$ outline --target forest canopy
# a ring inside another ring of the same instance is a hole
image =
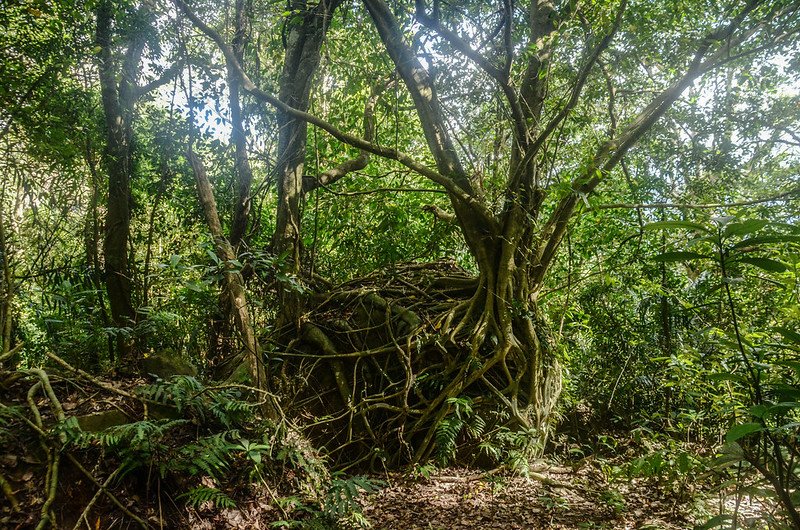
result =
[[[765,485],[776,505],[775,519],[800,528],[797,508],[800,339],[798,200],[800,196],[800,1],[778,0],[656,2],[651,0],[403,1],[6,0],[0,15],[0,172],[0,346],[1,420],[10,414],[13,392],[57,400],[46,375],[53,370],[98,383],[113,374],[129,379],[157,374],[157,384],[190,385],[141,397],[147,421],[147,400],[216,394],[201,387],[234,389],[258,420],[302,434],[334,468],[375,470],[436,462],[525,469],[556,447],[608,430],[646,429],[654,440],[685,440],[716,451],[732,448],[749,473],[737,483]],[[57,483],[58,458],[49,453],[48,484]],[[36,411],[28,422],[41,434],[49,428]],[[46,500],[41,520],[56,524]]]

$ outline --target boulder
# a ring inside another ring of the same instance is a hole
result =
[[[165,350],[149,356],[143,359],[142,364],[143,372],[147,374],[151,374],[163,379],[167,379],[175,375],[185,375],[195,377],[199,374],[196,367],[175,353],[169,350]]]

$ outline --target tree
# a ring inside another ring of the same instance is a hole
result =
[[[99,49],[98,68],[106,130],[106,147],[103,159],[108,175],[108,185],[103,252],[105,267],[105,280],[112,320],[117,328],[117,348],[119,356],[127,363],[135,362],[133,355],[132,327],[136,320],[136,313],[132,299],[131,274],[129,263],[129,243],[131,219],[131,179],[133,175],[134,138],[133,129],[136,102],[143,96],[169,81],[181,68],[180,62],[164,71],[162,76],[140,87],[137,83],[141,72],[141,59],[149,40],[152,15],[145,6],[135,8],[127,15],[129,28],[120,35],[128,44],[120,63],[114,56],[114,23],[119,14],[112,0],[103,0],[98,5],[96,15],[96,42]]]
[[[474,4],[454,6],[416,1],[413,13],[402,6],[392,9],[382,0],[365,0],[364,5],[389,59],[413,103],[432,166],[386,144],[362,138],[308,113],[307,87],[293,87],[292,98],[288,97],[289,80],[298,74],[305,83],[317,62],[318,52],[313,50],[311,61],[290,62],[294,44],[305,31],[317,36],[327,17],[292,18],[280,93],[277,97],[257,86],[239,64],[235,50],[179,0],[174,1],[199,29],[216,42],[248,93],[276,109],[281,119],[279,200],[274,250],[292,252],[291,263],[300,263],[298,210],[307,122],[325,131],[343,143],[399,163],[441,186],[448,194],[455,217],[479,274],[469,297],[442,310],[432,320],[434,328],[461,360],[456,370],[449,370],[445,387],[422,408],[406,433],[425,433],[417,443],[416,458],[429,454],[436,425],[448,414],[450,401],[478,386],[505,406],[517,426],[536,430],[544,441],[561,386],[561,374],[549,328],[539,306],[539,298],[572,219],[597,187],[617,176],[622,159],[673,106],[687,89],[703,76],[725,66],[737,67],[795,45],[797,2],[750,2],[710,10],[692,3],[680,15],[684,24],[670,31],[666,26],[643,32],[649,17],[666,20],[665,7],[612,2],[583,6],[539,0],[524,8],[507,1],[496,7]],[[471,125],[449,118],[460,113],[467,117],[498,120],[494,161],[499,169],[490,180],[474,162],[468,171],[463,158],[488,151],[480,145],[465,145]],[[492,93],[471,110],[460,100],[447,109],[439,93],[450,95],[460,87],[452,72]],[[618,117],[613,111],[602,136],[597,135],[601,118],[591,111],[593,105],[614,105],[619,86],[635,81],[638,91]],[[627,46],[654,46],[658,38],[675,47],[667,53],[643,54],[649,79],[640,77],[624,51]],[[412,44],[406,36],[416,30]],[[316,9],[332,6],[322,1]]]

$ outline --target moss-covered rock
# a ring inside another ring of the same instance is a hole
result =
[[[154,375],[162,379],[166,379],[176,375],[186,375],[195,377],[199,374],[196,367],[171,350],[165,350],[142,359],[142,366],[144,373]]]

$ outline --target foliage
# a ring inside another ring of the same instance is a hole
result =
[[[256,478],[269,489],[268,481],[279,479],[290,469],[297,478],[297,487],[312,499],[319,486],[327,480],[327,472],[311,453],[292,440],[285,430],[264,422],[254,422],[254,405],[236,388],[209,388],[190,376],[175,376],[169,380],[141,387],[139,395],[154,407],[162,406],[161,414],[174,415],[175,419],[148,419],[112,427],[96,433],[82,432],[73,417],[63,428],[73,446],[80,448],[98,448],[110,458],[121,460],[123,475],[142,470],[151,481],[149,470],[156,470],[156,480],[185,481],[184,476],[192,480],[178,497],[194,507],[208,502],[218,507],[231,507],[235,505],[233,494],[243,482]]]
[[[0,14],[0,175],[0,356],[21,344],[0,366],[39,367],[50,351],[94,375],[135,368],[138,357],[168,350],[188,357],[216,378],[243,352],[225,285],[228,272],[242,278],[249,316],[285,414],[331,445],[349,437],[334,461],[343,467],[359,446],[376,462],[396,440],[398,460],[417,453],[422,477],[432,464],[489,463],[523,474],[542,452],[556,420],[583,452],[612,453],[625,446],[618,432],[634,432],[645,452],[608,475],[642,477],[682,491],[708,463],[694,448],[721,446],[717,473],[756,494],[776,497],[790,517],[796,509],[800,372],[798,227],[798,5],[797,1],[722,2],[393,2],[384,25],[376,24],[376,1],[303,3],[289,9],[278,3],[191,3],[201,27],[174,3],[9,0]],[[256,394],[245,388],[181,376],[139,389],[153,415],[94,435],[62,424],[73,445],[121,460],[130,476],[153,468],[158,481],[189,477],[182,499],[192,505],[230,506],[241,484],[292,485],[304,507],[326,525],[359,512],[357,496],[375,485],[361,478],[330,477],[316,451],[284,423],[261,422]],[[124,248],[133,314],[127,322],[115,321],[106,284],[111,269],[104,245],[117,224],[108,219],[116,190],[131,213]],[[224,238],[232,233],[236,212],[246,211],[244,235],[231,260],[219,257],[184,154],[189,144],[206,165]],[[131,93],[129,191],[111,184],[106,104]],[[290,209],[280,190],[289,178],[298,200],[288,225],[297,231],[293,249],[280,248],[279,217]],[[298,51],[295,34],[329,6],[318,49]],[[368,163],[308,192],[306,188],[361,155],[362,137],[373,144]],[[263,96],[272,94],[317,118],[303,127]],[[97,16],[101,5],[111,10],[109,50],[97,44]],[[233,95],[233,85],[243,85],[219,41],[242,46],[233,53],[250,83]],[[309,323],[328,333],[333,351],[307,339]],[[306,98],[286,81],[308,64]],[[131,342],[137,356],[123,368],[116,342]],[[402,269],[433,261],[440,270],[403,277]],[[114,80],[103,92],[98,74],[111,61]],[[0,409],[0,442],[14,438],[4,426],[6,408]],[[333,393],[342,397],[341,415],[328,410]],[[373,132],[367,132],[367,107],[374,96]],[[394,46],[386,46],[386,27],[398,26]],[[332,293],[349,291],[346,302],[336,305]],[[385,301],[369,305],[364,289]],[[392,55],[407,48],[409,63]]]
[[[800,470],[795,463],[800,409],[800,387],[795,370],[798,338],[790,328],[776,327],[770,334],[759,328],[759,321],[751,318],[747,328],[740,319],[740,312],[732,288],[748,280],[783,288],[785,283],[771,279],[790,271],[790,266],[779,258],[798,262],[797,244],[800,240],[796,227],[789,225],[772,226],[768,220],[758,219],[738,220],[732,217],[712,218],[712,225],[666,221],[647,225],[651,229],[679,228],[691,230],[696,236],[687,242],[692,250],[665,252],[653,258],[661,262],[712,261],[718,268],[718,279],[712,281],[723,294],[722,303],[730,319],[728,329],[713,328],[708,332],[717,348],[730,350],[728,371],[711,373],[707,377],[727,384],[731,398],[728,411],[733,424],[725,434],[725,441],[734,446],[725,450],[724,462],[737,461],[753,467],[761,476],[785,511],[784,515],[795,524],[800,522],[792,492],[800,477]],[[751,273],[754,268],[770,275],[765,277]],[[782,337],[783,341],[774,342],[775,335]],[[796,271],[791,271],[795,284],[797,280]]]

